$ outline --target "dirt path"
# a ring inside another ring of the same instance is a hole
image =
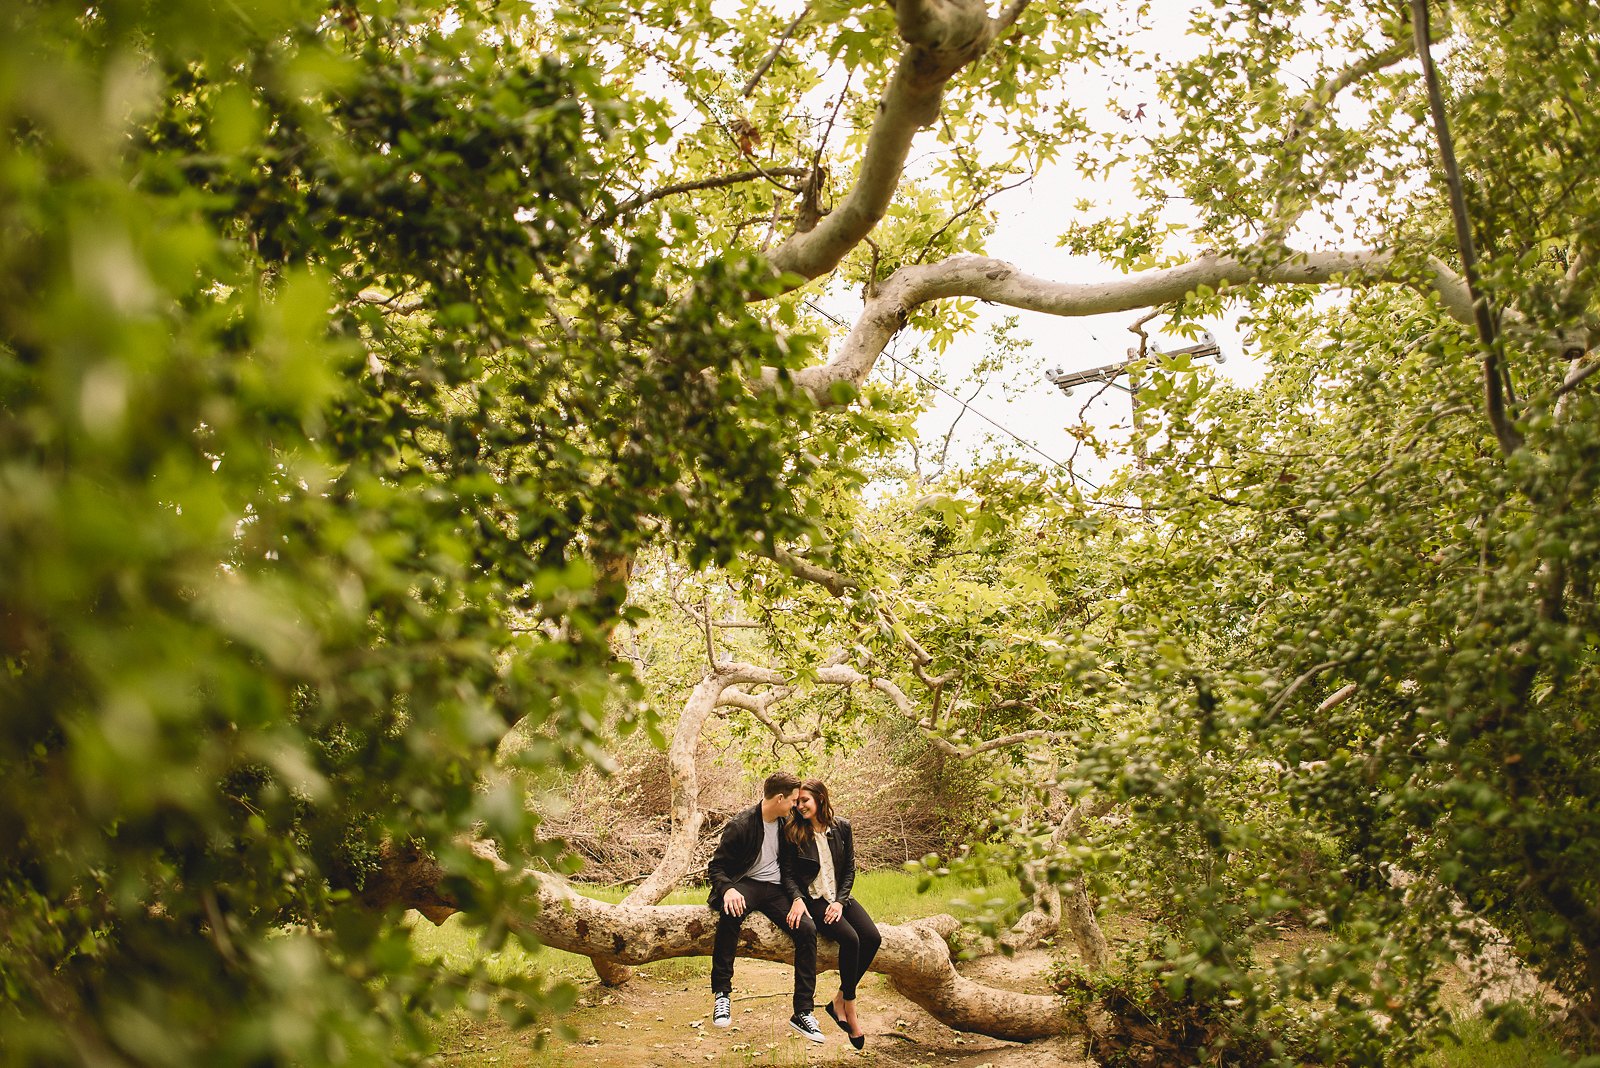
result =
[[[467,1030],[440,1055],[440,1064],[465,1067],[583,1065],[595,1068],[685,1068],[689,1065],[741,1068],[748,1066],[901,1065],[933,1068],[1090,1068],[1076,1040],[1064,1038],[1040,1043],[1012,1043],[953,1031],[895,992],[881,976],[869,975],[861,984],[859,1011],[868,1042],[861,1052],[854,1051],[843,1032],[824,1013],[817,1014],[827,1040],[817,1045],[795,1035],[788,1026],[793,971],[786,965],[740,959],[735,975],[733,1023],[726,1031],[711,1027],[709,989],[705,978],[660,980],[642,974],[620,989],[591,986],[565,1021],[578,1032],[574,1040],[548,1036],[544,1050],[535,1050],[532,1038],[483,1026]],[[1042,952],[1009,958],[994,957],[963,966],[962,970],[988,984],[1037,993],[1047,992],[1042,978],[1050,959]],[[826,1002],[837,990],[836,974],[819,976],[818,999]]]

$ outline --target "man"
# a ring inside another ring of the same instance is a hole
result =
[[[750,910],[761,912],[792,938],[795,948],[795,980],[790,1028],[815,1043],[825,1041],[813,1013],[817,932],[792,876],[786,878],[779,865],[779,836],[798,795],[800,780],[789,772],[776,772],[764,781],[762,801],[736,814],[723,828],[721,840],[707,868],[711,887],[708,903],[719,915],[714,948],[711,984],[714,995],[713,1025],[726,1028],[731,1023],[731,994],[735,955],[743,919]]]

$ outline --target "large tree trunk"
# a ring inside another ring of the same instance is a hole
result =
[[[902,925],[879,925],[883,943],[870,968],[887,976],[895,989],[951,1028],[1002,1039],[1027,1041],[1058,1036],[1075,1027],[1062,998],[996,989],[964,978],[953,967],[947,940],[960,926],[952,916],[941,915]],[[718,914],[703,906],[649,906],[605,903],[582,896],[555,876],[527,870],[523,875],[537,896],[539,911],[525,928],[548,946],[587,956],[598,964],[625,967],[676,957],[712,955]],[[382,878],[373,881],[365,898],[370,905],[400,904],[419,909],[432,923],[441,923],[457,909],[440,891],[443,869],[429,856],[410,850],[392,855]],[[740,935],[737,956],[792,963],[794,949],[788,937],[762,915],[747,916]],[[819,971],[838,969],[837,948],[826,939],[819,939],[817,962]],[[472,842],[473,852],[504,867],[492,842]]]
[[[900,993],[954,1029],[1010,1040],[1033,1040],[1064,1034],[1070,1025],[1063,1000],[1053,996],[1031,995],[988,987],[961,976],[952,965],[946,938],[959,926],[952,916],[938,916],[903,925],[879,925],[883,943],[870,968],[885,975]],[[537,873],[528,873],[537,886],[540,910],[529,928],[544,944],[619,966],[635,965],[676,957],[712,954],[718,914],[703,906],[647,906],[613,905],[584,897],[557,880]],[[741,931],[738,956],[793,963],[793,943],[763,916],[748,916]],[[837,947],[821,938],[818,948],[818,971],[837,969]]]

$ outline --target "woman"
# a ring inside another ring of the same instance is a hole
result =
[[[865,1038],[858,1020],[856,1004],[857,986],[882,943],[878,931],[866,910],[850,896],[856,875],[851,826],[847,821],[835,817],[826,784],[816,778],[803,781],[795,806],[795,814],[786,827],[779,858],[787,879],[801,890],[788,915],[791,926],[808,910],[819,934],[838,943],[841,990],[824,1009],[846,1033],[854,1049],[863,1049]]]

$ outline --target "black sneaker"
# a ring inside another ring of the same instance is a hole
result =
[[[797,1013],[792,1015],[789,1022],[792,1029],[797,1033],[815,1043],[822,1043],[825,1039],[816,1019],[811,1013]]]
[[[716,993],[714,1001],[714,1008],[712,1020],[713,1026],[725,1028],[731,1024],[731,999],[729,994],[723,993]]]

